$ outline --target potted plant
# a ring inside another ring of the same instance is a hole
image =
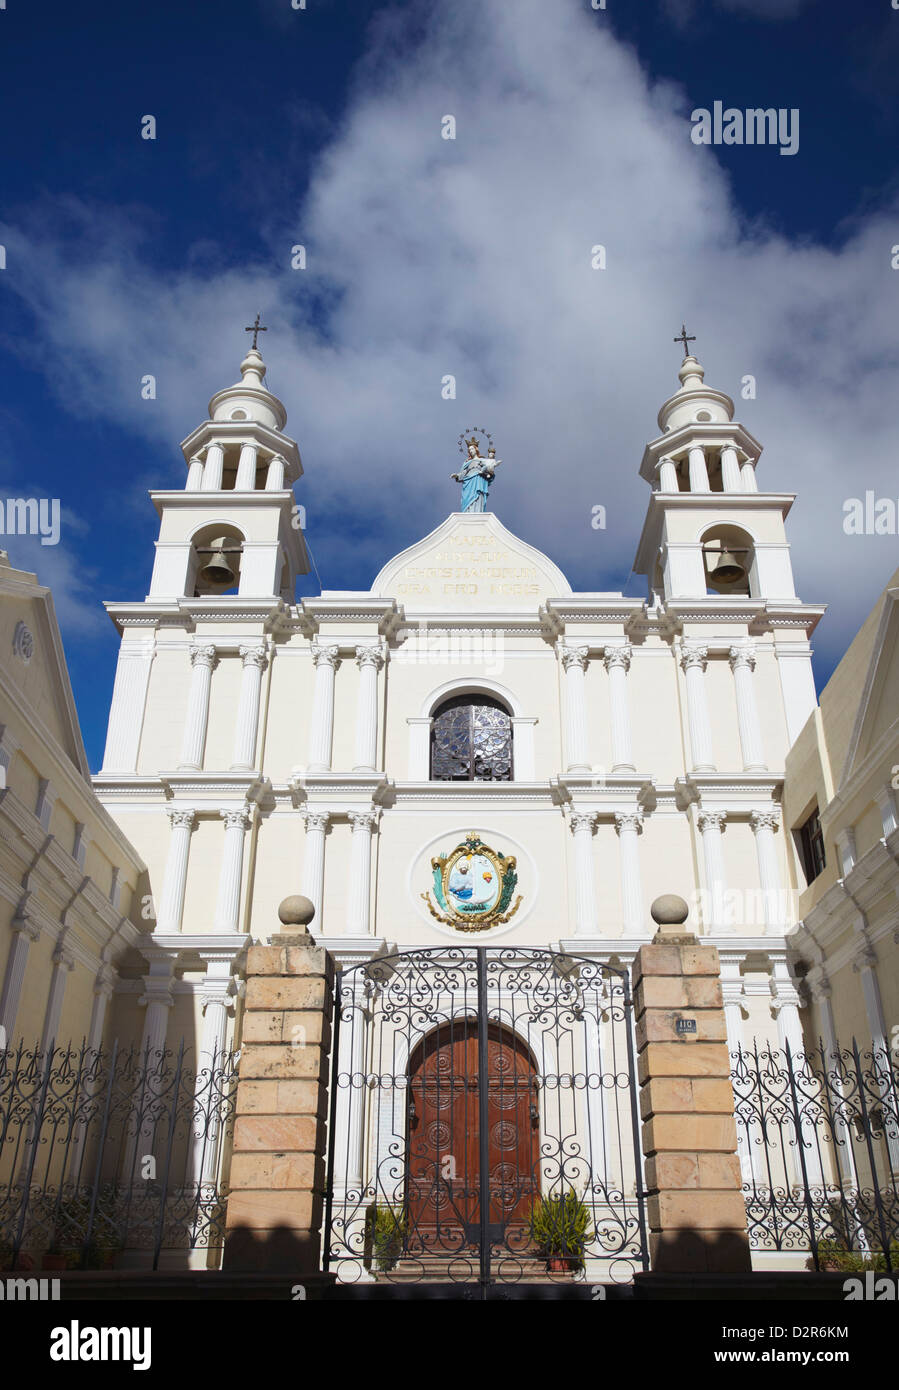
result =
[[[394,1268],[398,1257],[402,1251],[407,1227],[406,1215],[402,1207],[374,1204],[366,1212],[366,1246],[370,1252],[370,1258],[377,1270],[385,1272]]]
[[[531,1217],[531,1235],[539,1252],[546,1259],[549,1272],[565,1272],[582,1267],[584,1249],[587,1242],[590,1218],[587,1206],[574,1190],[570,1189],[565,1193],[544,1198],[534,1207]]]
[[[827,1239],[817,1242],[818,1268],[823,1272],[858,1273],[869,1271],[886,1271],[886,1258],[882,1252],[867,1254],[849,1249],[846,1242],[838,1239]],[[894,1270],[899,1269],[899,1242],[892,1242],[890,1246],[890,1258]],[[809,1257],[805,1267],[810,1270],[815,1270],[814,1257]]]
[[[41,1268],[46,1271],[61,1271],[76,1267],[80,1263],[83,1233],[86,1229],[89,1206],[86,1198],[78,1193],[59,1198],[54,1208],[52,1232],[49,1244],[41,1259]]]

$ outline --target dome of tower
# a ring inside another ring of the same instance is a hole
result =
[[[659,428],[665,433],[691,423],[728,423],[734,419],[734,402],[729,396],[704,384],[704,368],[695,356],[689,355],[684,360],[678,374],[681,385],[678,391],[663,404],[658,415]]]
[[[267,369],[258,348],[250,348],[240,365],[241,381],[216,393],[209,402],[209,416],[213,421],[224,422],[249,420],[279,430],[283,430],[287,417],[285,405],[264,386],[264,379]]]

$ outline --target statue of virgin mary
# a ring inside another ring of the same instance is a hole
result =
[[[486,459],[479,455],[478,440],[474,436],[467,441],[468,457],[461,471],[451,475],[452,479],[462,484],[461,512],[485,512],[490,487],[495,475],[495,469],[501,461],[492,456]]]

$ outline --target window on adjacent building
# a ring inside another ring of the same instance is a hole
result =
[[[499,701],[485,695],[467,694],[444,701],[434,712],[431,739],[431,780],[448,780],[508,781],[512,779],[512,723],[510,713]]]
[[[826,864],[824,842],[818,812],[816,808],[800,828],[799,834],[804,870],[807,882],[811,883],[823,870]]]

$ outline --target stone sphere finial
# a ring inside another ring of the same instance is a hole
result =
[[[304,895],[296,894],[286,897],[281,903],[278,910],[280,922],[285,926],[294,926],[307,927],[315,915],[315,907],[311,900]]]
[[[665,894],[656,898],[651,905],[650,912],[653,919],[658,926],[669,925],[680,925],[685,922],[689,914],[689,906],[683,898],[675,894]]]

